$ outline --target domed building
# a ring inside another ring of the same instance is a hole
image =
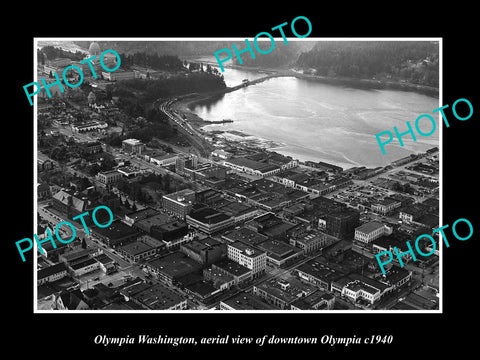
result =
[[[96,42],[92,42],[89,47],[89,52],[90,56],[97,56],[97,57],[101,54],[101,50],[99,44]]]

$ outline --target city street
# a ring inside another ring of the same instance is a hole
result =
[[[281,278],[286,274],[290,273],[295,268],[305,263],[322,255],[321,251],[315,253],[285,268],[276,268],[267,266],[267,274],[255,280],[245,287],[241,288],[237,291],[232,293],[228,292],[219,297],[215,303],[207,306],[208,309],[219,306],[219,302],[226,299],[236,295],[241,292],[248,292],[252,290],[254,286],[258,285],[264,282],[268,281],[273,278]],[[335,244],[331,244],[330,246]]]
[[[129,262],[124,260],[115,250],[106,247],[106,246],[89,235],[86,235],[83,225],[71,219],[66,219],[53,208],[45,206],[39,206],[38,211],[41,217],[52,224],[52,235],[55,241],[57,241],[54,232],[55,226],[61,222],[66,221],[70,222],[75,228],[77,238],[84,239],[84,237],[88,247],[102,248],[103,252],[113,259],[118,265],[121,270],[132,266]],[[72,234],[71,228],[67,225],[64,225],[58,230],[63,239],[67,240],[71,238]]]

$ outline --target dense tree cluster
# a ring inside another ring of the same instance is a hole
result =
[[[395,182],[392,187],[392,190],[399,192],[410,194],[415,194],[415,189],[409,184],[408,183],[402,184],[398,182]]]
[[[138,139],[145,143],[149,142],[155,137],[161,139],[166,139],[170,138],[175,135],[174,131],[168,124],[164,123],[151,123],[146,126],[136,130],[130,131],[126,134],[126,138],[133,138]]]
[[[151,115],[147,117],[148,123],[129,131],[124,132],[123,134],[111,133],[101,139],[102,141],[111,146],[120,147],[123,140],[131,138],[138,139],[145,143],[149,143],[154,138],[165,140],[170,138],[176,135],[176,131],[166,121],[162,120],[162,116],[155,110],[153,110],[148,113],[156,113],[156,115]]]
[[[169,176],[168,174],[165,175],[149,173],[140,176],[138,180],[134,182],[130,182],[123,179],[116,184],[117,189],[126,194],[134,201],[139,201],[144,203],[148,203],[152,201],[152,197],[146,188],[149,188],[156,192],[168,193],[186,188],[186,185],[177,181]]]
[[[219,75],[215,75],[212,70],[212,73],[202,72],[195,72],[172,77],[153,80],[138,79],[134,79],[117,82],[108,86],[107,92],[112,96],[120,98],[117,105],[125,114],[131,117],[145,116],[146,109],[146,105],[160,98],[164,98],[197,92],[207,92],[222,89],[226,87],[223,76]]]
[[[57,58],[68,58],[74,61],[79,61],[84,60],[85,54],[79,51],[74,52],[66,51],[56,47],[52,46],[45,46],[42,48],[37,50],[37,54],[38,62],[44,65],[47,58],[51,60]]]
[[[97,163],[98,162],[90,164],[92,165],[87,165],[85,168],[86,173],[91,176],[95,176],[98,172],[112,170],[117,164],[116,162],[109,160],[105,159],[101,161]],[[80,170],[83,167],[79,167]]]
[[[158,55],[157,53],[149,54],[142,52],[136,52],[132,54],[128,54],[124,53],[120,54],[121,62],[122,66],[127,68],[134,65],[142,66],[158,70],[183,70],[183,64],[181,60],[176,56],[172,55]]]
[[[209,64],[204,65],[203,63],[195,62],[191,62],[189,63],[185,60],[183,64],[185,68],[192,72],[198,71],[201,72],[205,72],[208,74],[213,74],[218,76],[222,79],[223,79],[223,75],[217,68],[212,66]]]
[[[115,49],[119,54],[124,53],[132,54],[138,52],[165,54],[183,56],[203,56],[206,54],[212,54],[219,49],[231,46],[232,41],[139,41],[136,40],[132,41],[97,41],[101,49]],[[74,41],[74,43],[88,50],[91,41]]]
[[[127,194],[132,200],[141,202],[146,203],[148,202],[150,198],[148,195],[148,193],[143,190],[142,189],[142,185],[137,182],[129,182],[123,179],[116,184],[116,186],[119,190],[125,194]],[[127,205],[124,202],[123,205]]]
[[[217,90],[225,88],[226,86],[222,76],[218,76],[204,72],[195,72],[171,77],[154,80],[134,79],[122,81],[114,84],[112,88],[112,96],[134,97],[138,99],[140,103],[150,102],[157,99],[186,94],[196,92],[205,92]]]
[[[255,53],[255,58],[254,60],[248,52],[241,54],[242,65],[247,66],[266,68],[280,68],[294,65],[299,55],[303,51],[309,51],[312,47],[312,42],[290,42],[286,44],[282,41],[277,40],[271,52],[267,54],[259,53],[254,47],[253,43],[251,41],[250,43]],[[271,41],[258,41],[257,45],[262,51],[266,52],[270,50],[271,45]],[[233,53],[232,58],[235,65],[240,65],[238,58]],[[246,48],[246,44],[237,43],[237,47],[240,49]],[[220,58],[226,56],[226,54],[220,54]]]
[[[404,80],[416,84],[438,87],[439,69],[439,50],[438,43],[422,41],[346,41],[333,41],[329,42],[320,42],[310,51],[301,54],[297,61],[297,67],[307,70],[314,69],[318,75],[343,77],[362,78],[370,79],[374,77],[380,79]]]

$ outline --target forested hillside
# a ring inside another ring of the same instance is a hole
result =
[[[42,49],[37,49],[38,62],[43,65],[46,59],[52,60],[58,58],[68,58],[74,61],[79,61],[84,59],[85,54],[78,51],[74,53],[69,51],[66,51],[54,46],[49,45],[41,48]]]
[[[143,116],[145,104],[152,102],[156,99],[182,95],[197,92],[206,92],[220,90],[226,87],[223,76],[205,72],[192,72],[194,73],[181,74],[171,77],[152,80],[135,79],[120,81],[107,86],[107,92],[113,96],[118,96],[120,99],[118,106],[127,114],[131,116]]]
[[[253,41],[249,41],[255,53],[255,59],[251,58],[251,53],[247,52],[240,54],[242,61],[242,65],[255,67],[268,68],[286,68],[295,65],[297,58],[302,52],[310,50],[313,46],[313,42],[308,42],[290,41],[286,45],[283,40],[276,40],[273,50],[267,54],[263,54],[257,51],[254,46]],[[271,46],[271,41],[258,41],[257,43],[262,51],[268,51]],[[241,51],[247,48],[246,43],[239,41],[232,41],[232,44],[235,44],[238,50]],[[238,65],[240,64],[230,44],[229,48],[232,52],[232,59],[234,64]],[[226,56],[226,54],[220,54],[220,58]]]
[[[313,49],[300,55],[296,63],[297,68],[318,75],[336,77],[343,77],[397,81],[405,81],[415,84],[438,87],[439,73],[439,48],[438,43],[425,41],[323,41],[316,44]]]
[[[119,53],[131,54],[136,53],[141,53],[165,55],[173,55],[181,57],[194,56],[201,56],[210,55],[213,57],[214,52],[227,47],[231,47],[232,41],[97,41],[102,50],[107,49],[114,49]],[[86,49],[89,49],[90,41],[75,41],[76,44]]]

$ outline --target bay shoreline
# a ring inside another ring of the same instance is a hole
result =
[[[413,84],[405,83],[388,82],[376,80],[360,79],[350,79],[324,77],[300,73],[292,71],[278,71],[275,73],[266,69],[236,66],[232,65],[231,68],[247,70],[252,72],[259,71],[263,75],[268,76],[267,80],[271,78],[282,77],[293,77],[304,80],[324,83],[335,86],[345,86],[359,89],[376,90],[384,90],[389,89],[410,92],[415,92],[432,97],[438,97],[438,88],[435,88]],[[202,129],[208,125],[216,125],[220,122],[213,122],[204,119],[195,113],[194,108],[199,105],[207,105],[221,100],[225,94],[244,87],[227,87],[227,88],[206,93],[191,94],[190,96],[180,99],[173,104],[174,108],[185,114],[187,120],[190,124],[208,135],[211,130]],[[282,153],[282,146],[278,147],[269,147],[265,150],[269,151]],[[319,159],[319,160],[326,161],[339,166],[345,167],[345,163],[339,164],[331,161]],[[350,164],[349,167],[356,167]],[[225,131],[220,129],[219,131],[226,132]],[[247,134],[251,136],[255,135]]]

